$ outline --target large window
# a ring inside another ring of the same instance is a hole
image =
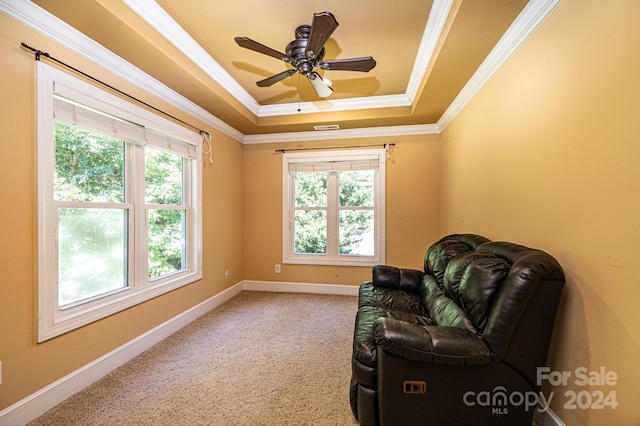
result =
[[[365,266],[384,262],[384,201],[385,151],[381,149],[371,150],[353,150],[337,152],[293,153],[283,153],[283,262],[288,263]]]
[[[38,63],[38,227],[39,342],[45,340],[201,278],[201,189],[200,136],[172,122],[45,64]]]

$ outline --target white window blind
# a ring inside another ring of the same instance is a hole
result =
[[[379,160],[377,159],[357,160],[327,161],[319,162],[301,162],[297,163],[293,162],[288,164],[288,170],[290,173],[301,172],[325,172],[344,171],[367,170],[379,170]]]
[[[95,109],[83,106],[73,101],[54,95],[53,104],[53,112],[55,121],[93,131],[99,131],[107,135],[116,137],[137,145],[149,145],[161,149],[177,153],[190,158],[197,158],[196,146],[162,134],[146,127]]]

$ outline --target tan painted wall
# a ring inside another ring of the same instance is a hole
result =
[[[436,135],[341,141],[345,144],[395,142],[398,146],[387,173],[387,263],[419,269],[425,247],[446,232],[473,232],[542,248],[556,256],[564,266],[568,279],[549,360],[554,370],[573,371],[578,367],[615,371],[619,377],[616,387],[544,387],[556,393],[551,406],[566,424],[639,424],[640,408],[636,398],[640,374],[636,367],[640,354],[640,293],[638,247],[640,209],[638,164],[640,131],[635,115],[640,110],[639,53],[635,42],[640,39],[640,5],[634,1],[563,0],[560,6],[444,132],[441,148]],[[282,274],[274,275],[273,264],[281,262],[281,162],[274,150],[283,145],[241,145],[218,133],[214,133],[215,166],[204,168],[204,280],[39,345],[36,341],[36,245],[35,94],[33,57],[17,47],[23,41],[40,48],[189,121],[193,120],[43,37],[0,14],[0,135],[0,192],[4,208],[0,212],[0,266],[4,274],[0,284],[0,357],[3,369],[3,383],[0,387],[0,410],[25,397],[240,280],[331,283],[355,285],[370,276],[369,268],[338,268],[283,265]],[[565,410],[564,390],[615,390],[619,404],[615,410]],[[231,271],[231,281],[224,281],[224,269]],[[320,142],[286,146],[318,146]]]
[[[0,108],[1,130],[0,157],[5,161],[0,173],[0,193],[7,207],[0,212],[0,264],[5,274],[0,283],[0,359],[2,363],[3,383],[0,387],[0,411],[243,279],[267,281],[330,283],[356,285],[370,277],[370,268],[339,268],[283,265],[280,276],[273,274],[273,265],[281,262],[281,160],[270,145],[244,146],[213,130],[214,165],[203,169],[203,234],[204,276],[203,280],[43,343],[37,345],[37,241],[35,95],[35,64],[32,55],[18,47],[23,41],[58,58],[184,120],[210,130],[206,125],[117,78],[90,62],[0,13],[0,54],[4,59],[0,72]],[[438,238],[439,156],[438,135],[342,141],[334,144],[397,143],[393,158],[388,162],[387,181],[387,262],[401,266],[420,268],[427,243]],[[227,268],[232,275],[229,281],[224,280],[224,272]],[[315,146],[324,142],[293,145]]]
[[[640,2],[634,1],[564,0],[553,13],[443,133],[442,233],[474,231],[496,240],[508,240],[543,249],[556,256],[565,269],[567,282],[554,336],[549,362],[554,370],[572,372],[568,385],[545,389],[555,394],[551,407],[567,425],[639,425],[640,355],[640,221],[640,121],[640,50],[637,45],[640,38]],[[567,409],[566,391],[615,392],[619,404],[615,410]],[[616,386],[580,386],[575,383],[575,370],[578,366],[597,371],[602,367],[619,375]]]
[[[440,178],[438,134],[387,138],[355,139],[329,142],[331,146],[396,143],[392,158],[387,161],[386,210],[386,264],[422,269],[423,255],[430,242],[439,238],[438,205]],[[357,285],[371,276],[371,268],[295,265],[282,265],[282,274],[274,274],[274,264],[282,262],[282,168],[281,153],[275,153],[275,149],[326,146],[327,141],[283,144],[245,145],[244,150],[245,211],[244,220],[245,241],[244,268],[247,280]]]
[[[35,62],[32,54],[22,51],[18,45],[23,42],[49,53],[186,121],[210,130],[207,126],[131,86],[37,33],[0,14],[0,131],[0,195],[3,207],[0,211],[0,269],[3,275],[0,281],[0,360],[2,364],[2,384],[0,388],[0,410],[5,408],[212,296],[240,280],[242,276],[242,222],[237,212],[242,210],[242,145],[217,132],[213,133],[215,165],[203,169],[203,232],[204,278],[200,281],[43,343],[37,345],[37,288],[36,251],[37,241],[35,95]],[[224,281],[224,269],[230,269],[232,280]]]

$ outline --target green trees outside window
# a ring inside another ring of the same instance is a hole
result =
[[[338,174],[339,190],[339,254],[370,256],[374,255],[374,174],[375,170],[344,171]]]
[[[338,198],[338,217],[333,219],[338,221],[339,255],[359,255],[370,256],[374,254],[374,170],[360,170],[358,171],[321,172],[295,172],[293,176],[295,184],[294,228],[294,254],[325,254],[327,250],[327,223],[331,213],[328,209],[329,201],[329,193]],[[333,182],[333,193],[329,188],[329,182]]]
[[[149,278],[155,278],[184,269],[186,260],[185,245],[186,223],[185,212],[183,208],[173,209],[169,208],[183,205],[183,160],[181,156],[156,149],[145,148],[145,201],[147,205],[153,205],[159,208],[148,208],[148,250]]]

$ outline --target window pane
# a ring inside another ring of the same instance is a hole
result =
[[[316,210],[309,211],[305,210],[296,210],[294,220],[294,252],[297,254],[326,254],[327,232],[327,215],[326,211]]]
[[[58,239],[59,249],[58,272],[58,305],[62,306],[128,286],[127,253],[127,210],[116,209],[59,208],[58,213]]]
[[[148,255],[149,277],[155,278],[175,272],[186,268],[186,257],[185,253],[186,239],[185,228],[186,230],[185,210],[165,210],[149,209],[148,226]]]
[[[300,172],[292,174],[295,181],[295,207],[325,207],[327,204],[327,173],[321,172]]]
[[[374,247],[374,212],[370,210],[341,210],[339,216],[340,238],[340,245],[339,250],[340,254],[347,255],[373,256],[375,254]]]
[[[345,206],[374,207],[374,170],[363,170],[357,171],[340,172],[339,176],[340,206]]]
[[[118,139],[98,133],[81,130],[76,127],[55,123],[55,138],[56,142],[55,157],[54,196],[55,200],[75,200],[89,202],[124,202],[124,142]]]
[[[145,148],[145,195],[146,203],[153,204],[166,204],[179,205],[183,203],[183,158],[176,154],[150,148]]]

